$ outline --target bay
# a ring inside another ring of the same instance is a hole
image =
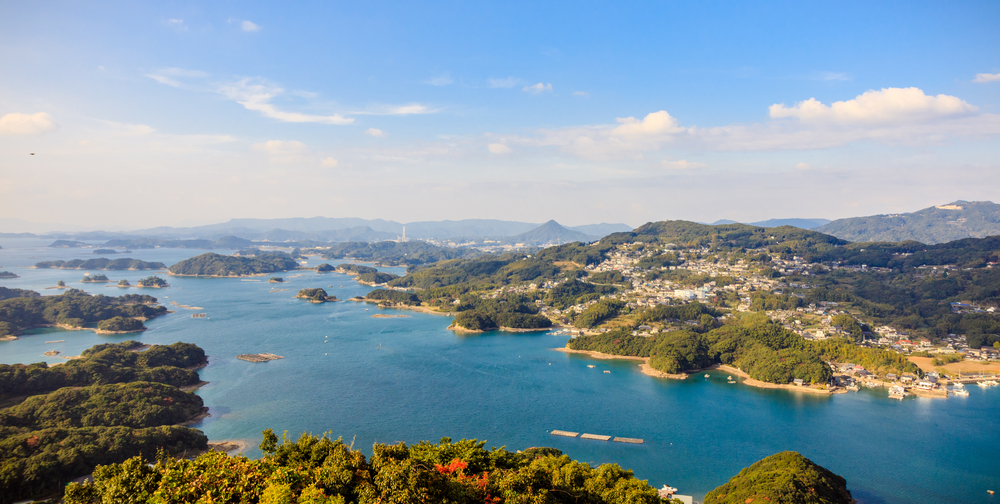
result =
[[[727,374],[715,372],[681,381],[658,379],[641,374],[633,362],[594,360],[551,350],[565,345],[566,337],[546,333],[458,336],[446,329],[451,318],[402,310],[379,310],[373,305],[346,301],[316,305],[292,297],[300,288],[321,287],[342,300],[370,291],[346,275],[305,271],[280,273],[285,284],[267,284],[267,276],[248,279],[211,279],[167,277],[170,289],[125,289],[77,283],[84,271],[31,269],[30,265],[43,260],[97,257],[89,249],[49,249],[46,240],[0,240],[0,268],[22,276],[0,282],[5,287],[34,289],[46,295],[62,292],[49,288],[59,280],[95,294],[143,293],[157,296],[173,313],[147,323],[149,330],[138,335],[100,336],[90,331],[35,330],[14,342],[0,342],[0,363],[63,362],[41,354],[48,349],[75,356],[93,344],[131,339],[158,344],[188,341],[206,349],[210,364],[199,372],[209,384],[198,390],[212,415],[196,426],[214,440],[244,439],[256,446],[263,428],[290,434],[331,432],[369,453],[371,443],[470,438],[515,450],[535,446],[554,446],[576,459],[596,464],[616,462],[657,487],[667,483],[698,499],[756,460],[783,450],[795,450],[846,478],[856,499],[864,503],[993,502],[986,489],[1000,490],[998,469],[1000,390],[971,387],[969,398],[888,400],[883,388],[827,397],[727,383]],[[125,256],[169,265],[204,251],[186,249],[144,249]],[[562,438],[548,434],[554,429],[645,439],[641,445]],[[257,365],[234,358],[240,353],[274,352],[286,358]],[[155,271],[108,271],[111,280],[127,278],[132,284]],[[205,308],[197,311],[174,307],[170,302]],[[400,318],[372,318],[377,313],[407,316]],[[402,275],[403,268],[379,268]],[[255,447],[246,454],[260,456]]]

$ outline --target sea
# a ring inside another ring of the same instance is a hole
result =
[[[575,459],[592,464],[616,463],[657,487],[667,484],[698,500],[754,461],[790,449],[846,478],[854,498],[865,504],[953,503],[993,503],[1000,499],[986,490],[1000,490],[1000,388],[969,387],[969,397],[889,399],[884,388],[830,396],[749,387],[721,372],[702,373],[684,380],[658,379],[641,374],[635,362],[594,359],[553,350],[566,344],[568,337],[550,332],[459,335],[447,330],[451,318],[348,301],[314,304],[293,297],[299,289],[319,287],[343,300],[371,291],[344,274],[301,271],[276,273],[285,283],[268,283],[268,276],[241,279],[169,277],[162,271],[101,271],[114,281],[110,284],[79,284],[86,271],[31,268],[37,261],[99,257],[90,249],[48,248],[49,239],[0,239],[0,271],[11,271],[21,278],[0,280],[0,285],[54,295],[57,280],[94,294],[148,293],[175,312],[147,322],[148,332],[104,337],[90,331],[32,330],[16,341],[0,342],[0,363],[60,362],[96,344],[136,339],[146,344],[194,343],[205,349],[210,362],[199,374],[208,384],[198,390],[211,415],[195,426],[213,440],[245,440],[250,447],[243,454],[258,458],[262,430],[270,428],[295,438],[304,433],[337,437],[370,455],[372,444],[472,438],[513,451],[540,446],[556,447]],[[197,249],[139,249],[117,256],[172,264],[204,252]],[[642,445],[553,436],[552,429],[642,439]],[[169,281],[169,289],[119,289],[112,285],[123,277],[133,284],[154,273]],[[235,358],[244,353],[276,353],[284,359],[252,364]],[[342,263],[310,257],[307,264]],[[204,309],[192,310],[175,307],[171,302]],[[44,357],[47,350],[59,350],[60,356]],[[403,268],[378,268],[403,275]],[[375,318],[376,313],[401,317]]]

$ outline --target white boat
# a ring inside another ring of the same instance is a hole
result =
[[[969,396],[969,393],[967,389],[963,388],[956,388],[951,391],[952,395],[961,396]]]
[[[991,386],[986,382],[985,381],[984,382],[980,382],[976,383],[982,388],[987,388]]]

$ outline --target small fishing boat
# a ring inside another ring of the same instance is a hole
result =
[[[710,376],[709,374],[705,374],[704,376],[705,378],[709,378]]]

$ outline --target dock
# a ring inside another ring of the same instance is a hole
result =
[[[602,441],[611,441],[632,444],[643,444],[644,440],[640,438],[616,437],[611,436],[586,433],[581,435],[577,432],[558,430],[549,431],[551,435],[574,438],[579,437],[580,439],[584,439]]]
[[[268,353],[261,353],[259,354],[241,354],[236,357],[238,359],[250,362],[260,363],[261,362],[266,362],[271,360],[284,359],[284,357],[279,355]]]
[[[580,434],[577,432],[573,432],[558,430],[553,430],[549,433],[552,435],[567,437],[571,437],[574,438],[578,436]]]

